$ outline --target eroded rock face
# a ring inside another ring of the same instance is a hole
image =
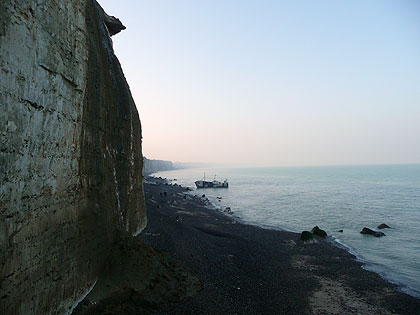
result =
[[[126,28],[121,22],[119,19],[113,16],[111,16],[107,15],[104,11],[104,22],[109,32],[110,36],[111,36],[115,35],[123,30],[127,29]]]
[[[68,313],[95,283],[119,231],[127,231],[135,235],[145,227],[146,221],[142,184],[141,128],[137,111],[118,61],[114,54],[102,11],[93,0],[53,1],[1,1],[0,10],[0,205],[0,314],[31,314]]]

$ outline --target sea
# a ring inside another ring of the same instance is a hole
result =
[[[330,240],[338,246],[345,248],[357,257],[363,264],[363,268],[377,273],[389,281],[398,285],[401,291],[420,298],[420,164],[403,165],[290,167],[250,168],[237,168],[217,167],[182,169],[156,173],[152,175],[164,177],[183,186],[192,188],[191,193],[209,198],[215,211],[223,211],[229,206],[233,216],[243,222],[271,229],[281,229],[300,233],[304,230],[310,230],[317,225],[328,233]],[[194,181],[202,179],[205,174],[207,180],[213,180],[214,176],[220,180],[229,179],[229,188],[217,188],[195,189]],[[388,224],[392,228],[381,230],[387,235],[379,238],[359,233],[364,226],[376,230],[380,223]]]

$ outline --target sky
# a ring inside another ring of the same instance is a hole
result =
[[[128,29],[112,37],[116,54],[120,61],[138,109],[142,126],[143,153],[147,158],[186,162],[210,162],[236,165],[263,166],[383,164],[420,163],[420,1],[412,0],[329,1],[231,0],[127,0],[123,1],[99,0],[106,12],[119,18]]]

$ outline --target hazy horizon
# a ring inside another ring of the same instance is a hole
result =
[[[182,162],[231,164],[253,166],[301,166],[403,164],[420,163],[420,1],[358,1],[344,2],[322,1],[241,1],[237,0],[193,1],[183,0],[127,1],[123,4],[108,0],[99,0],[106,12],[119,18],[128,29],[113,37],[115,52],[121,63],[139,112],[143,133],[143,153],[147,158]]]
[[[182,161],[176,161],[165,159],[156,158],[152,160],[170,161],[175,164],[175,168],[179,165],[192,165],[187,168],[212,168],[258,168],[289,168],[322,167],[351,167],[353,166],[358,167],[391,166],[401,166],[420,165],[420,162],[406,163],[386,163],[364,164],[305,164],[307,165],[299,164],[295,164],[283,165],[273,164],[241,163],[228,163],[206,162]],[[148,158],[147,156],[144,157]]]

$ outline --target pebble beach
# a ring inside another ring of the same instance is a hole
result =
[[[187,188],[172,184],[161,178],[148,177],[144,185],[148,222],[147,227],[139,236],[146,244],[178,261],[201,281],[201,289],[192,296],[173,303],[162,304],[152,312],[156,314],[347,314],[355,313],[395,314],[420,314],[420,300],[398,291],[397,286],[386,281],[375,273],[362,269],[361,264],[356,258],[345,250],[337,247],[328,239],[316,238],[314,242],[303,242],[299,240],[300,234],[284,231],[266,229],[238,222],[235,218],[210,208],[203,189],[203,195],[197,196],[192,195]]]

